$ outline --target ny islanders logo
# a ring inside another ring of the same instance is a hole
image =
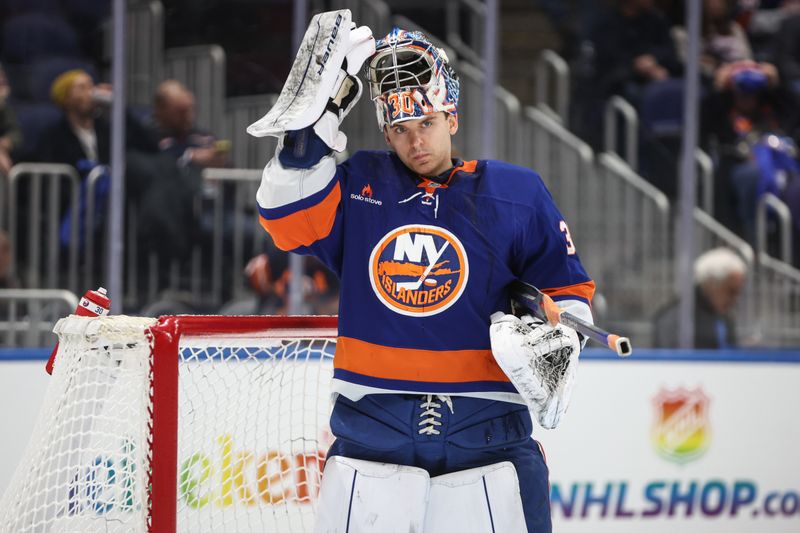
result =
[[[380,240],[371,253],[369,265],[371,285],[379,300],[391,310],[407,316],[430,316],[443,311],[452,305],[462,294],[468,279],[468,262],[464,247],[453,234],[442,228],[425,225],[407,225],[392,230]]]

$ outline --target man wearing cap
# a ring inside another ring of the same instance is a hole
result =
[[[85,70],[75,69],[62,73],[53,81],[50,92],[51,99],[63,112],[63,118],[48,130],[43,137],[37,152],[37,158],[46,162],[69,164],[78,167],[81,160],[105,164],[109,164],[110,134],[108,121],[99,118],[99,109],[94,94],[100,90],[109,93],[111,88],[106,85],[96,87],[90,75]]]

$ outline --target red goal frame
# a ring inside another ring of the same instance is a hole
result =
[[[150,490],[148,530],[152,533],[175,533],[177,525],[178,402],[179,352],[180,339],[185,336],[259,333],[274,330],[337,329],[338,320],[337,316],[201,316],[179,315],[160,317],[155,325],[149,329],[148,335],[152,343],[152,361],[151,365],[152,383],[150,396],[152,409],[151,455],[149,481]]]

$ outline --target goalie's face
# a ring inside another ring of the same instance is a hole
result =
[[[443,112],[438,112],[422,118],[414,120],[407,120],[384,128],[384,134],[387,145],[394,150],[403,163],[410,169],[419,175],[428,176],[436,176],[452,167],[452,149],[451,136],[455,134],[458,128],[457,116],[447,114]]]

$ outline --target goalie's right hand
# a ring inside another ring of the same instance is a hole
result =
[[[339,125],[358,101],[362,93],[362,83],[357,77],[347,74],[339,85],[335,94],[330,98],[323,114],[314,125],[314,131],[328,147],[341,153],[346,147],[347,138],[339,129]]]
[[[556,428],[567,408],[577,370],[578,357],[581,347],[578,335],[573,329],[560,324],[554,327],[529,316],[520,318],[498,312],[491,316],[490,336],[493,355],[498,364],[514,385],[542,426],[546,428]]]

